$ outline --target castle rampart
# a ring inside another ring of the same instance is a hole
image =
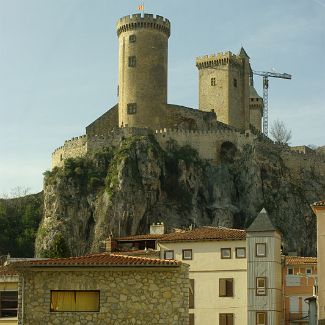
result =
[[[201,56],[196,58],[196,65],[199,70],[201,69],[208,68],[214,68],[223,65],[233,64],[234,65],[239,65],[242,63],[242,59],[238,56],[229,51],[225,52],[221,52],[216,54]]]
[[[69,158],[73,158],[82,157],[86,155],[87,151],[87,137],[88,136],[84,135],[83,136],[75,137],[69,140],[65,141],[64,145],[58,148],[53,152],[52,157],[52,168],[56,167],[60,167],[63,166],[63,161]]]
[[[170,34],[170,21],[163,17],[158,15],[154,16],[153,14],[144,14],[143,16],[140,14],[132,14],[134,15],[125,16],[119,19],[117,23],[117,34],[118,36],[123,32],[134,30],[141,28],[149,28],[158,30],[165,33],[169,38]]]

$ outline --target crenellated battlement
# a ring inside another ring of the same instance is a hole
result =
[[[158,15],[148,14],[142,14],[134,14],[120,18],[117,23],[117,33],[118,37],[122,32],[144,28],[155,29],[166,34],[169,38],[170,34],[170,29],[171,27],[170,22],[168,19]]]
[[[221,52],[216,54],[201,56],[196,58],[196,65],[198,69],[208,68],[212,68],[220,66],[232,64],[233,65],[240,65],[242,62],[242,58],[236,55],[229,51],[225,52]]]

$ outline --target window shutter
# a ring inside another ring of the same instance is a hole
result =
[[[232,297],[233,295],[233,279],[227,279],[226,282],[226,295]]]
[[[194,314],[192,313],[190,314],[189,315],[189,325],[195,325],[194,320]]]
[[[227,314],[227,325],[233,325],[233,314]]]
[[[219,279],[219,296],[221,297],[225,297],[227,295],[226,286],[226,279]]]
[[[227,315],[225,314],[219,314],[219,325],[227,325]]]
[[[194,279],[190,279],[189,297],[189,308],[194,308]]]

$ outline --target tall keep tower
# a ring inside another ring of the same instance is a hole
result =
[[[164,121],[167,101],[167,74],[168,52],[168,39],[170,35],[170,21],[160,16],[155,16],[151,14],[134,14],[131,16],[127,16],[120,19],[117,24],[117,33],[119,41],[119,67],[118,90],[119,99],[118,104],[119,126],[140,127],[150,127],[153,129],[157,129],[161,128]]]
[[[249,94],[250,96],[249,82],[251,71],[248,55],[242,47],[238,55],[229,52],[200,57],[196,58],[196,65],[199,71],[199,109],[203,111],[215,111],[218,120],[229,125],[242,129],[249,129]]]

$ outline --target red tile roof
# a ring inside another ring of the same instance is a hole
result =
[[[166,260],[153,258],[129,256],[104,253],[99,254],[94,254],[83,256],[78,257],[62,258],[58,258],[43,260],[39,260],[20,262],[12,263],[16,267],[23,267],[64,266],[107,266],[114,267],[133,266],[137,267],[142,266],[180,266],[181,262],[173,260]]]
[[[13,276],[18,275],[16,271],[11,268],[13,267],[7,266],[0,266],[0,276]]]
[[[117,241],[133,241],[140,240],[138,241],[147,240],[156,240],[161,238],[165,235],[159,234],[144,234],[142,235],[134,235],[122,237],[114,238]]]
[[[288,265],[316,265],[317,263],[317,258],[315,257],[309,257],[291,256],[286,256],[285,259],[285,264]]]
[[[217,227],[206,226],[198,228],[184,232],[170,233],[163,236],[159,241],[163,242],[168,241],[199,241],[216,240],[220,241],[233,240],[241,240],[246,238],[246,234],[245,230],[227,228],[223,227]]]

